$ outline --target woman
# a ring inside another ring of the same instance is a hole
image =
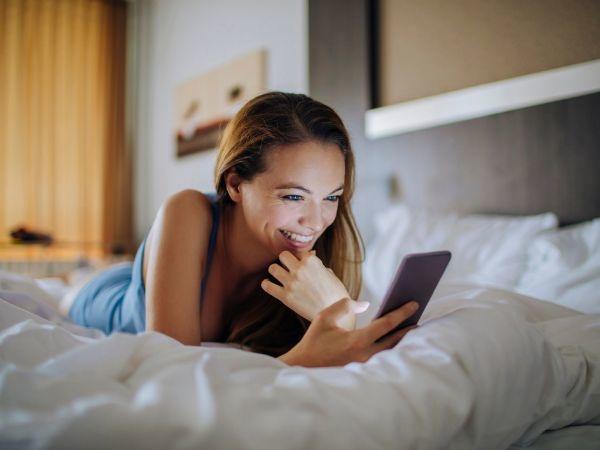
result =
[[[272,92],[253,98],[239,111],[224,131],[215,168],[216,197],[188,189],[173,195],[162,205],[147,237],[138,250],[134,263],[111,268],[94,277],[76,295],[68,314],[79,324],[98,328],[106,332],[156,330],[189,345],[198,345],[204,341],[237,343],[252,350],[278,357],[286,363],[310,366],[342,365],[352,361],[365,361],[376,352],[394,346],[408,330],[402,330],[375,342],[415,312],[409,304],[359,330],[355,330],[355,315],[366,310],[368,303],[354,301],[360,290],[361,241],[350,208],[354,179],[354,161],[348,134],[340,118],[331,108],[304,95]]]

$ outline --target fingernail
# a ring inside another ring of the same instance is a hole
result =
[[[413,301],[413,302],[410,303],[410,308],[413,312],[414,311],[418,310],[419,306],[419,304],[418,303]]]
[[[363,312],[367,310],[370,304],[369,302],[363,301],[358,301],[357,304],[357,309],[356,307],[357,312]]]

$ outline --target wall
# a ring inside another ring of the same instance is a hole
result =
[[[214,68],[249,51],[266,47],[268,54],[267,89],[306,93],[308,85],[307,24],[307,0],[263,0],[256,2],[241,0],[177,0],[173,1],[141,0],[131,4],[136,24],[131,29],[131,35],[135,36],[135,71],[132,75],[134,96],[137,107],[132,122],[135,131],[131,139],[135,152],[135,219],[137,240],[142,239],[147,232],[160,205],[171,194],[186,188],[214,191],[212,172],[216,155],[215,150],[176,159],[172,133],[174,87],[180,82]]]

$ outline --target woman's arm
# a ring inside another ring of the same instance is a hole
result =
[[[146,241],[144,259],[146,264],[144,274],[146,294],[146,329],[158,331],[170,336],[187,345],[201,345],[200,298],[200,284],[204,269],[212,218],[210,201],[202,193],[192,190],[184,190],[170,197],[161,207]]]

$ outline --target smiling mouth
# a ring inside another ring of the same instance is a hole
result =
[[[308,243],[312,241],[314,237],[314,235],[307,235],[309,236],[293,233],[286,230],[280,229],[279,230],[284,237],[293,242],[304,244]]]

